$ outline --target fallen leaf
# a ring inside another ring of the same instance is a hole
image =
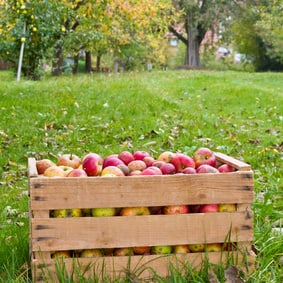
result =
[[[240,278],[239,272],[238,268],[234,266],[230,266],[227,270],[226,268],[224,275],[226,280],[225,283],[245,283],[245,281]]]

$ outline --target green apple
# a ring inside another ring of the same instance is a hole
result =
[[[83,250],[80,254],[80,257],[85,257],[89,258],[94,257],[99,257],[103,256],[103,254],[101,250],[99,249],[87,249]]]
[[[205,247],[205,251],[208,252],[221,252],[222,250],[222,244],[218,243],[208,243],[210,244],[206,244]]]
[[[60,251],[52,252],[51,255],[52,258],[70,258],[71,256],[71,252],[67,250],[65,251]]]
[[[164,246],[153,246],[151,249],[151,254],[168,254],[172,253],[172,246],[166,245],[162,245]]]
[[[53,213],[53,217],[58,218],[63,218],[67,217],[67,210],[65,209],[56,209],[58,210],[54,210]]]
[[[97,217],[98,217],[115,216],[116,212],[116,209],[114,208],[95,208],[91,209],[91,212],[92,216]]]
[[[68,213],[68,217],[81,217],[82,215],[82,210],[80,209],[69,209],[67,215]]]
[[[203,252],[205,248],[205,245],[203,244],[190,244],[189,247],[190,251],[193,252]]]

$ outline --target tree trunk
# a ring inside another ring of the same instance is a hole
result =
[[[101,55],[97,55],[96,66],[96,71],[99,72],[101,71],[101,58],[102,56]]]
[[[53,60],[52,63],[52,75],[55,76],[60,76],[62,74],[63,60],[64,60],[63,55],[63,47],[58,42],[55,47]]]
[[[187,33],[186,55],[185,60],[185,65],[187,65],[191,67],[198,67],[200,66],[199,49],[199,42],[197,32],[197,30],[193,28],[188,28]]]
[[[74,58],[74,62],[73,66],[72,71],[73,74],[77,74],[78,73],[79,63],[79,53],[75,55]]]
[[[114,62],[114,73],[118,73],[119,69],[119,60],[115,59]]]
[[[91,73],[92,71],[91,57],[91,53],[90,51],[86,51],[85,54],[85,69],[86,73]]]

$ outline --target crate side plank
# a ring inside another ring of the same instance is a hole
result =
[[[79,208],[108,207],[154,206],[160,206],[182,204],[230,203],[252,203],[254,195],[253,188],[253,176],[250,172],[242,173],[210,174],[204,174],[169,176],[130,177],[90,178],[35,178],[31,179],[30,197],[31,199],[31,209],[35,210],[46,209]]]
[[[253,220],[246,217],[246,212],[237,212],[235,213],[207,213],[175,215],[135,216],[68,218],[32,219],[32,245],[33,251],[41,250],[43,251],[66,250],[74,249],[103,248],[137,246],[172,245],[191,243],[206,243],[224,242],[231,228],[231,233],[230,240],[234,242],[243,241],[253,241]]]
[[[160,276],[164,277],[170,275],[170,270],[169,265],[171,264],[176,267],[182,272],[186,273],[186,267],[188,264],[191,268],[200,269],[203,265],[204,260],[208,260],[210,263],[215,264],[224,263],[228,260],[233,259],[233,265],[237,266],[242,269],[244,265],[251,270],[254,268],[254,257],[247,255],[247,256],[238,251],[236,252],[213,252],[208,254],[202,253],[197,253],[181,254],[161,256],[157,255],[143,256],[134,256],[130,258],[125,256],[117,257],[85,258],[57,260],[57,262],[66,268],[70,275],[75,265],[80,266],[81,270],[85,270],[89,269],[85,275],[92,279],[94,274],[98,276],[101,282],[103,282],[103,277],[115,279],[125,276],[126,270],[134,272],[143,269],[143,270],[139,276],[139,278],[149,279],[153,277],[152,269]],[[32,262],[34,278],[38,282],[42,282],[41,279],[56,280],[56,259],[42,261],[38,260]],[[53,278],[46,278],[49,274]],[[245,267],[243,271],[247,271]]]
[[[240,160],[239,160],[227,155],[220,152],[215,152],[215,155],[218,162],[224,163],[229,165],[241,171],[247,171],[251,170],[251,166],[248,164]]]

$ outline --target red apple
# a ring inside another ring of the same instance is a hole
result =
[[[127,151],[123,151],[118,154],[118,158],[121,160],[127,165],[132,161],[134,160],[133,154],[131,152]]]
[[[236,249],[236,243],[228,242],[227,243],[223,243],[222,246],[223,250],[228,251],[232,251]]]
[[[148,207],[123,207],[120,212],[120,216],[135,216],[146,215],[150,215],[150,211]]]
[[[164,254],[168,254],[172,253],[172,246],[166,245],[162,245],[164,246],[155,246],[151,247],[151,254],[157,254],[159,255]]]
[[[195,168],[195,163],[193,159],[189,156],[185,154],[180,153],[176,153],[174,157],[172,158],[171,163],[175,166],[176,172],[181,172],[183,169],[187,167],[191,167]]]
[[[235,172],[236,170],[237,169],[227,164],[223,164],[219,166],[218,169],[219,172],[222,173]]]
[[[219,173],[218,169],[210,165],[206,164],[204,164],[200,165],[198,168],[197,166],[196,173]]]
[[[135,170],[130,172],[129,171],[129,176],[137,176],[141,175],[142,171],[140,170]]]
[[[169,205],[171,206],[167,206],[163,207],[163,213],[168,215],[171,214],[186,214],[190,212],[189,207],[188,205]]]
[[[152,163],[152,167],[153,166],[160,168],[162,168],[160,167],[166,163],[165,161],[160,161],[156,160]]]
[[[130,256],[134,255],[133,248],[129,247],[124,247],[126,248],[116,248],[113,253],[114,256]]]
[[[175,155],[176,154],[170,151],[164,151],[166,152],[162,152],[157,159],[159,161],[163,161],[169,163],[170,163]]]
[[[71,153],[72,154],[64,154],[59,157],[57,163],[58,166],[66,166],[74,168],[78,168],[79,167],[81,163],[81,159],[80,157],[76,155]]]
[[[83,168],[86,172],[88,176],[99,176],[102,170],[103,161],[102,157],[98,154],[94,153],[89,153],[83,158],[82,165]]]
[[[48,167],[55,166],[56,164],[52,161],[48,159],[40,159],[42,160],[37,160],[36,162],[36,166],[38,173],[39,174],[43,174],[44,172]]]
[[[203,244],[190,244],[188,245],[191,252],[203,252],[205,248],[205,245]]]
[[[202,148],[199,148],[194,152],[193,157],[195,163],[195,167],[197,168],[201,165],[203,164],[207,164],[213,167],[217,166],[216,165],[216,158],[214,152],[208,148],[204,147],[200,147]]]
[[[108,166],[104,168],[103,168],[101,172],[101,176],[111,175],[116,176],[125,176],[122,170],[119,168],[115,166]]]
[[[171,163],[164,162],[163,165],[162,163],[160,167],[159,167],[163,175],[172,175],[176,173],[176,171],[175,166]]]
[[[114,250],[114,248],[106,248],[102,249],[104,256],[113,256]]]
[[[72,170],[65,176],[68,177],[87,177],[87,173],[82,169],[80,168],[76,168]]]
[[[133,250],[134,254],[139,255],[146,255],[150,254],[150,247],[148,246],[143,246],[141,247],[133,247]]]
[[[145,156],[143,160],[145,163],[147,167],[148,167],[152,166],[155,161],[155,159],[151,156]]]
[[[197,204],[195,205],[190,205],[190,212],[193,213],[200,213],[201,205]]]
[[[151,167],[148,167],[142,171],[141,175],[162,175],[162,171],[158,168],[153,166],[149,166]]]
[[[129,170],[128,166],[125,164],[121,164],[117,166],[124,174],[126,176],[128,176],[130,171]]]
[[[103,167],[101,168],[105,168],[109,166],[114,166],[125,165],[124,162],[115,155],[116,156],[110,156],[106,157],[103,161]]]
[[[191,252],[190,251],[189,246],[187,245],[176,245],[174,246],[173,247],[173,253],[178,254],[182,254]]]
[[[184,168],[181,172],[181,173],[186,174],[196,174],[196,169],[192,167],[188,167]]]
[[[221,252],[222,250],[222,244],[220,243],[208,243],[210,244],[206,244],[205,247],[205,251],[208,252]]]
[[[155,215],[159,215],[163,213],[163,207],[161,206],[155,206],[153,207],[149,207],[150,213],[150,214]]]
[[[150,156],[151,156],[148,152],[144,151],[135,151],[133,154],[134,159],[137,160],[142,160],[145,158],[143,157]]]
[[[237,204],[219,204],[219,212],[235,212],[237,210],[236,205]]]
[[[218,204],[204,204],[206,205],[201,205],[200,212],[201,213],[212,213],[217,212],[219,211],[219,207]]]
[[[147,166],[146,165],[144,161],[142,160],[135,160],[133,161],[128,164],[128,167],[130,172],[137,170],[143,171]]]

